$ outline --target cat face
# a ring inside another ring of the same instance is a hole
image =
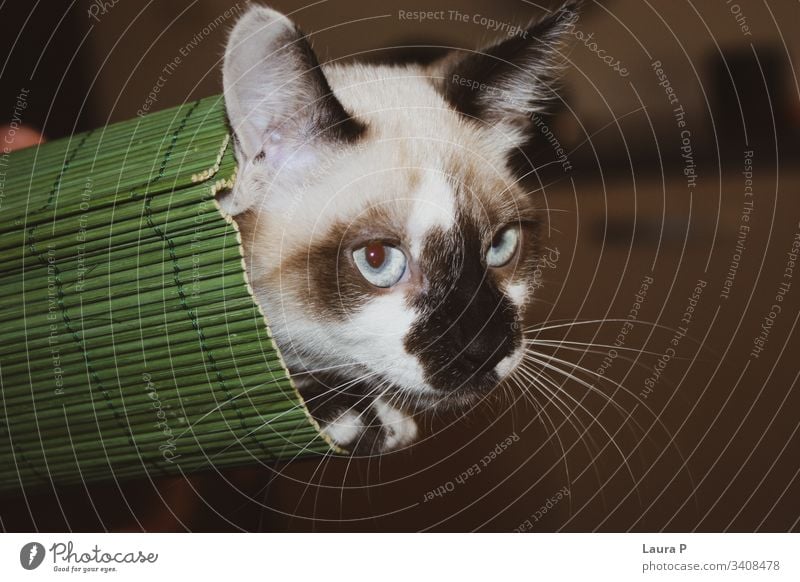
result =
[[[234,190],[219,202],[240,224],[250,279],[290,371],[332,371],[339,377],[369,383],[378,394],[403,394],[416,401],[466,404],[485,394],[514,371],[523,357],[520,320],[535,284],[537,208],[509,167],[508,158],[526,139],[531,114],[541,110],[561,32],[575,17],[567,8],[532,27],[524,37],[514,38],[480,53],[454,54],[432,65],[392,67],[351,64],[320,67],[306,39],[283,14],[255,6],[236,24],[227,47],[223,75],[226,102],[235,139],[239,172]]]

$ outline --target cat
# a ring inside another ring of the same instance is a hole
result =
[[[546,108],[562,64],[563,38],[577,18],[577,3],[567,4],[515,35],[480,51],[454,51],[431,63],[420,65],[319,64],[306,36],[284,15],[264,6],[252,6],[234,26],[226,46],[222,75],[225,101],[239,170],[235,186],[218,200],[223,210],[234,218],[241,232],[249,279],[287,365],[310,412],[330,441],[353,454],[383,453],[410,445],[419,434],[415,413],[427,407],[465,408],[478,402],[514,374],[523,358],[524,344],[520,322],[533,294],[540,213],[509,162],[530,137],[531,118]]]

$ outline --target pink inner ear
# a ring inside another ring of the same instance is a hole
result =
[[[285,139],[279,134],[273,133],[263,149],[265,162],[274,174],[276,181],[289,180],[295,182],[302,182],[305,177],[305,172],[310,171],[317,158],[313,145],[308,143],[298,143]]]

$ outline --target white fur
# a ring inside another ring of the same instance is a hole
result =
[[[364,430],[364,423],[358,414],[352,411],[347,411],[340,416],[335,420],[322,428],[322,432],[338,445],[345,446],[352,443]]]
[[[346,324],[338,336],[354,353],[368,360],[367,367],[373,370],[380,371],[407,390],[425,392],[431,390],[424,379],[424,373],[417,359],[407,352],[403,343],[417,315],[405,303],[405,298],[399,289],[388,294],[375,298]]]
[[[495,367],[495,371],[501,380],[507,378],[519,365],[523,359],[524,355],[524,348],[522,345],[510,355],[500,361]]]
[[[387,433],[386,439],[383,444],[383,450],[389,450],[408,445],[415,440],[418,432],[417,424],[414,420],[402,411],[390,405],[382,399],[377,399],[372,406]]]
[[[455,197],[452,187],[442,174],[438,172],[425,172],[423,181],[413,196],[413,207],[406,228],[410,254],[415,260],[419,259],[423,243],[432,229],[437,228],[447,231],[455,225]]]
[[[282,346],[284,358],[291,369],[319,369],[348,362],[352,364],[353,375],[359,370],[364,374],[369,374],[368,383],[376,384],[385,379],[408,391],[428,392],[433,389],[425,382],[423,369],[418,360],[407,352],[403,343],[417,315],[406,306],[402,292],[398,290],[375,298],[345,322],[332,324],[310,318],[304,313],[296,313],[289,304],[272,306],[273,295],[262,295],[259,301],[267,306],[267,313],[281,314],[285,317],[272,317],[270,321],[277,343]]]
[[[516,282],[507,286],[506,293],[516,307],[522,307],[527,302],[528,296],[528,288],[526,284],[521,282]]]

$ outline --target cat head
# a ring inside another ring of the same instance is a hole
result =
[[[487,392],[515,370],[522,358],[521,317],[534,287],[539,212],[508,161],[529,137],[530,118],[555,96],[552,85],[561,58],[561,38],[577,16],[573,5],[567,5],[514,37],[478,52],[456,51],[431,65],[388,66],[332,64],[321,67],[306,37],[284,15],[264,7],[252,7],[233,29],[224,57],[223,84],[239,169],[235,188],[219,202],[240,224],[251,282],[291,370],[337,370],[343,377],[360,377],[378,388],[436,401],[467,402]]]

